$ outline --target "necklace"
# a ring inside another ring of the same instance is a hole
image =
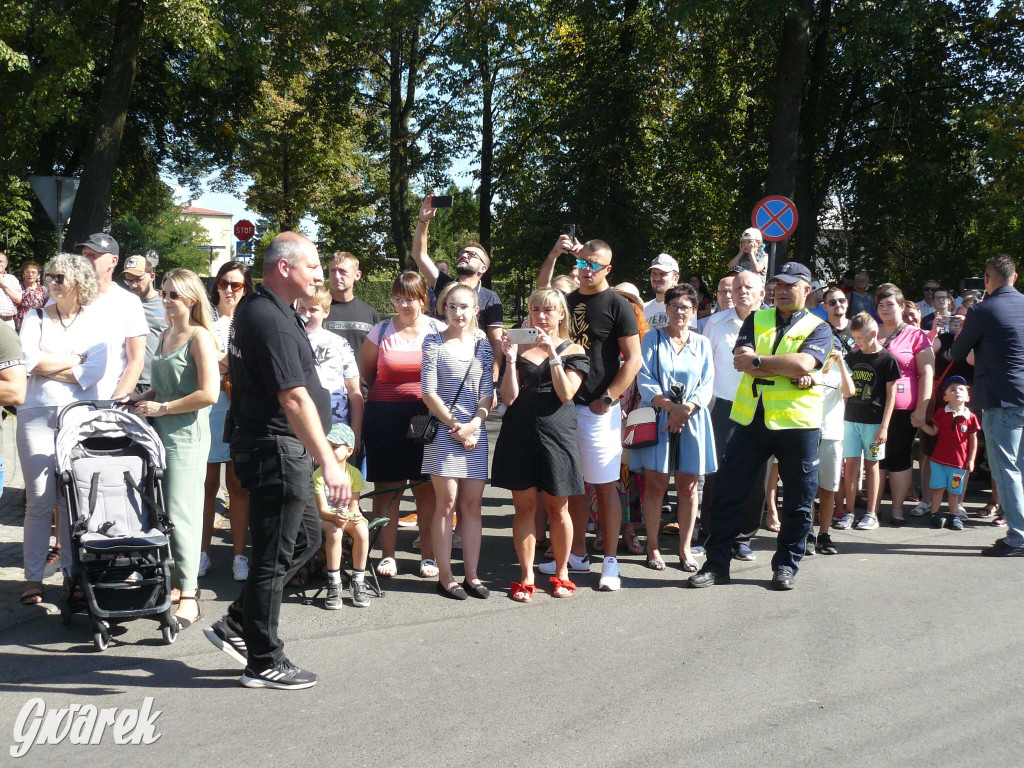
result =
[[[76,311],[74,315],[70,317],[70,321],[67,323],[65,323],[64,318],[57,304],[54,304],[55,311],[57,311],[58,319],[62,327],[66,330],[75,322],[80,314],[80,309]]]

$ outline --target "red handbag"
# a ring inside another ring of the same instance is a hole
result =
[[[657,426],[657,414],[654,407],[642,407],[633,410],[627,416],[622,443],[623,448],[629,448],[636,449],[650,447],[656,445],[658,441]]]

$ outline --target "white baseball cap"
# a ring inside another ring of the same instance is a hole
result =
[[[660,253],[654,260],[648,270],[654,269],[658,269],[665,272],[674,272],[679,273],[679,266],[677,261],[667,253]]]
[[[763,237],[761,232],[759,229],[751,227],[744,230],[741,236],[741,240],[754,240],[763,242]]]

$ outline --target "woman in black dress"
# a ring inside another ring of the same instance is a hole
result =
[[[529,602],[536,590],[533,571],[536,542],[535,517],[539,490],[550,521],[550,534],[556,566],[556,575],[550,579],[555,597],[569,597],[577,588],[568,578],[568,558],[573,533],[566,497],[585,492],[576,439],[576,413],[572,400],[589,368],[589,361],[581,347],[568,341],[567,308],[564,297],[557,289],[545,288],[534,292],[529,298],[530,326],[538,330],[536,343],[521,351],[503,334],[502,347],[508,363],[500,394],[507,408],[495,449],[492,470],[492,484],[512,491],[514,508],[513,538],[522,573],[522,582],[511,584],[511,597],[518,602]]]

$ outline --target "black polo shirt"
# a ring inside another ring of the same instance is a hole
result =
[[[262,287],[241,299],[235,314],[233,324],[234,331],[229,351],[229,370],[232,384],[230,414],[236,433],[249,436],[294,435],[278,397],[278,392],[300,386],[305,387],[316,407],[325,432],[331,427],[330,395],[320,384],[313,352],[301,319],[295,311],[266,288]]]

